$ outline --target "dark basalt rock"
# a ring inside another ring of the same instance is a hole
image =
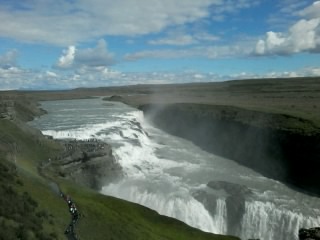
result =
[[[251,195],[252,193],[252,191],[247,187],[246,186],[228,182],[222,181],[211,181],[206,185],[212,189],[220,190],[224,190],[227,194],[232,195],[237,195],[237,196],[242,198],[242,197]]]
[[[122,176],[121,166],[118,164],[113,155],[111,146],[103,142],[93,139],[84,141],[72,140],[58,140],[64,146],[65,150],[61,155],[53,159],[47,161],[42,165],[51,165],[51,170],[56,172],[58,176],[66,178],[88,187],[99,190],[105,184]]]
[[[116,95],[112,95],[114,96],[102,98],[104,99],[102,100],[109,101],[122,102],[124,99],[122,96]]]
[[[300,229],[299,232],[299,240],[320,240],[320,227],[315,227],[317,228],[304,229]]]

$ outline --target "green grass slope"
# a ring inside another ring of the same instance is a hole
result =
[[[160,215],[154,211],[136,204],[132,203],[112,197],[105,196],[87,189],[82,188],[78,188],[69,184],[65,184],[63,188],[67,192],[74,198],[79,207],[79,209],[84,216],[80,220],[78,228],[78,232],[82,239],[131,240],[139,239],[144,240],[155,239],[156,240],[165,239],[180,240],[197,239],[211,239],[224,240],[239,239],[234,237],[214,235],[209,233],[205,233],[197,229],[193,228],[178,220]]]

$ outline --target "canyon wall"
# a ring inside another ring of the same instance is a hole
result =
[[[270,113],[248,110],[235,107],[200,104],[179,103],[167,105],[151,104],[142,105],[138,108],[143,111],[146,118],[152,121],[155,125],[171,134],[187,139],[207,151],[236,161],[261,173],[266,176],[286,183],[303,191],[316,194],[320,194],[320,178],[318,173],[320,168],[320,131],[313,123],[307,120],[300,118],[282,114]]]

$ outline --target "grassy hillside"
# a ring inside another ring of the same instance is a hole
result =
[[[170,239],[174,240],[195,239],[219,239],[224,240],[239,239],[225,236],[216,236],[212,234],[202,232],[197,229],[192,228],[181,222],[174,219],[162,216],[151,210],[144,207],[111,197],[104,196],[86,189],[80,189],[67,184],[63,188],[72,195],[79,206],[80,210],[84,215],[79,224],[79,228],[78,232],[82,239],[101,239],[128,240],[143,239],[147,240],[152,239]]]
[[[37,167],[40,162],[54,156],[59,153],[60,147],[56,142],[46,139],[41,135],[18,121],[0,119],[0,126],[0,192],[1,196],[0,205],[0,240],[21,239],[65,239],[64,231],[70,221],[70,217],[67,206],[48,180],[39,175]],[[142,206],[114,198],[102,195],[94,191],[60,179],[55,179],[59,184],[62,190],[73,198],[83,216],[80,220],[76,230],[82,239],[109,239],[119,240],[124,239],[128,240],[132,239],[181,239],[185,240],[194,239],[232,240],[237,238],[206,233],[190,227],[183,223],[174,219],[162,216],[153,211]]]

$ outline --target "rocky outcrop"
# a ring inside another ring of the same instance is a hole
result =
[[[311,122],[304,119],[282,114],[274,114],[247,110],[234,107],[197,104],[172,104],[170,105],[144,105],[139,107],[152,122],[158,127],[174,135],[190,140],[205,150],[213,153],[236,161],[244,165],[254,169],[268,177],[273,178],[313,193],[320,194],[320,176],[318,172],[320,168],[320,130]]]
[[[124,100],[125,99],[121,96],[117,95],[112,95],[111,97],[107,97],[103,98],[104,101],[108,101],[123,102]]]
[[[103,142],[94,139],[90,139],[86,141],[68,140],[58,140],[64,146],[65,150],[63,154],[52,159],[49,159],[42,164],[42,167],[49,166],[49,170],[55,172],[60,177],[70,179],[79,184],[98,190],[105,184],[114,180],[122,175],[121,167],[117,162],[112,154],[111,146]]]
[[[299,232],[299,240],[320,240],[320,228],[318,227],[316,228],[304,229],[300,229]]]

